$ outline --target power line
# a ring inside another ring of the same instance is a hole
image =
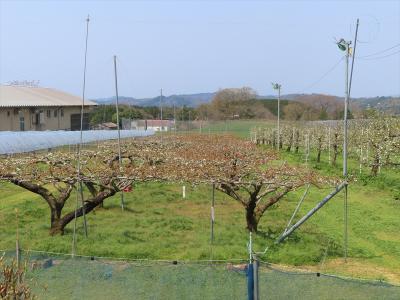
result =
[[[317,80],[311,84],[306,87],[302,89],[303,92],[313,87],[319,83],[321,81],[334,70],[336,69],[336,68],[341,62],[344,58],[344,56],[342,56],[339,61],[338,61],[327,71]]]
[[[390,50],[400,46],[400,42],[399,44],[397,44],[393,46],[383,50],[367,55],[359,57],[358,58],[358,59],[363,58],[367,58],[369,57],[378,55],[386,52]]]
[[[357,59],[366,60],[376,60],[386,58],[397,54],[400,53],[400,50],[397,50],[397,51],[383,56],[375,57],[366,58],[362,57],[357,58]]]

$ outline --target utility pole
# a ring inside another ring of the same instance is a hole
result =
[[[345,183],[344,194],[344,259],[347,263],[348,235],[348,187],[347,180],[348,174],[347,165],[348,147],[347,143],[348,137],[348,118],[349,96],[350,91],[349,88],[349,59],[351,52],[351,41],[347,41],[342,38],[338,41],[337,45],[340,50],[345,51],[345,85],[344,120],[344,127],[343,132],[344,136],[343,147],[343,178]],[[358,24],[358,19],[357,22],[356,36],[357,38]]]
[[[349,94],[349,65],[350,47],[351,41],[346,41],[342,38],[338,45],[340,49],[346,52],[345,53],[345,89],[344,112],[344,131],[343,158],[343,176],[346,180],[347,176],[347,149],[348,127],[348,116]],[[343,49],[342,47],[344,47],[344,50]]]
[[[277,117],[277,149],[279,152],[280,146],[280,98],[281,88],[281,84],[276,83],[272,83],[273,89],[278,91],[278,100]]]
[[[116,55],[114,55],[114,67],[115,81],[116,101],[116,113],[117,119],[118,139],[118,151],[119,165],[119,169],[121,173],[122,171],[122,166],[121,147],[121,140],[120,129],[119,110],[119,102],[118,87],[117,72]],[[121,206],[122,212],[124,209],[124,194],[122,189],[121,194]]]

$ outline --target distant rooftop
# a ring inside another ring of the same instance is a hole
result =
[[[57,90],[50,88],[16,85],[0,85],[0,107],[48,107],[52,106],[56,107],[65,106],[82,106],[82,98]],[[91,106],[98,105],[94,102],[89,100],[85,100],[85,106]]]
[[[141,125],[145,124],[146,121],[148,127],[152,127],[167,126],[172,124],[175,122],[172,120],[155,120],[149,119],[147,120],[139,120],[139,122]]]

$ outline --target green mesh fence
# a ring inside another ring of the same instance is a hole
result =
[[[221,262],[185,262],[163,261],[123,261],[86,257],[71,257],[42,253],[23,253],[21,261],[27,264],[27,279],[35,295],[40,299],[192,299],[247,299],[247,280],[245,268],[245,264]],[[362,281],[313,273],[298,273],[283,271],[266,264],[261,264],[259,270],[259,287],[260,299],[400,299],[400,287],[387,284],[383,282]],[[9,253],[8,259],[12,260],[13,254]]]
[[[400,287],[391,285],[385,282],[361,280],[341,277],[337,276],[317,273],[293,272],[283,271],[266,264],[261,264],[259,270],[259,279],[260,299],[400,299]]]
[[[27,277],[35,295],[40,299],[172,299],[246,299],[246,273],[241,270],[228,270],[227,264],[200,262],[192,263],[168,261],[121,261],[84,257],[77,257],[73,258],[42,253],[29,253],[22,257],[21,261],[27,261]]]

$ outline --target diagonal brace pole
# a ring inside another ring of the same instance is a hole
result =
[[[292,215],[284,231],[284,233],[286,233],[298,211],[299,210],[301,205],[305,198],[310,188],[310,184],[308,184],[308,185],[300,200],[295,209],[295,210]]]
[[[299,227],[306,221],[321,208],[332,198],[348,185],[347,181],[343,181],[340,185],[336,187],[334,191],[333,191],[328,195],[312,209],[296,223],[281,235],[281,236],[276,242],[276,244],[281,243]]]

